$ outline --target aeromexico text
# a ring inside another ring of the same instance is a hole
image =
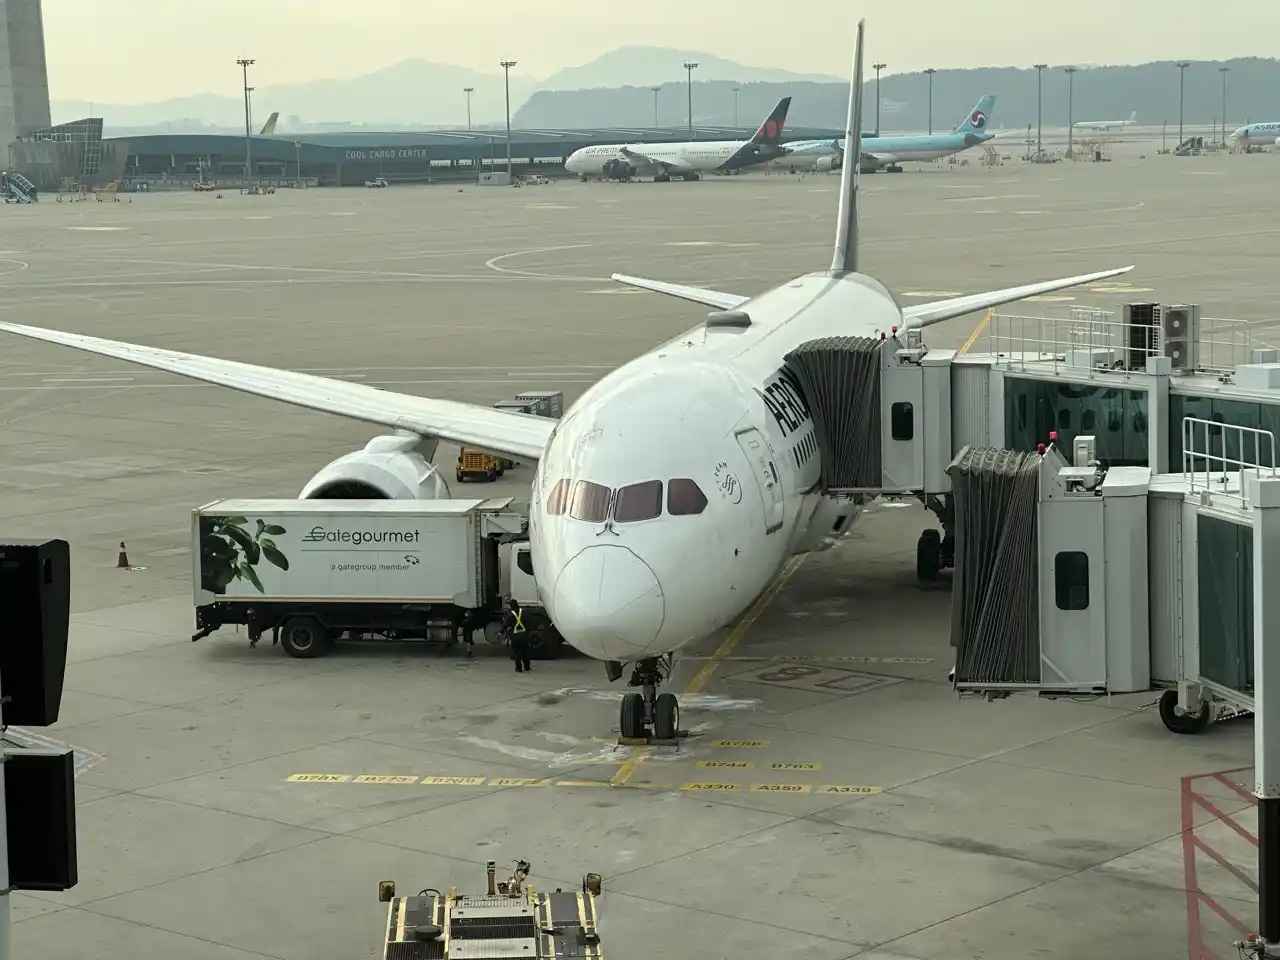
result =
[[[810,411],[798,381],[792,371],[784,367],[778,370],[762,391],[765,403],[785,438],[799,430],[811,417]]]
[[[317,525],[301,538],[302,543],[324,543],[357,545],[370,544],[415,544],[420,542],[420,534],[419,530],[405,531],[381,531],[329,529]]]

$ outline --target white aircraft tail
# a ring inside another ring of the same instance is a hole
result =
[[[852,273],[858,270],[858,224],[857,193],[860,168],[863,89],[863,60],[865,20],[860,20],[857,29],[853,74],[851,82],[846,123],[844,162],[842,168],[836,239],[830,270],[834,273]]]

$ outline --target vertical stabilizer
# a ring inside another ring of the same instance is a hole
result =
[[[863,59],[865,20],[860,20],[857,27],[853,73],[850,90],[845,138],[845,149],[842,170],[836,239],[831,271],[835,273],[857,272],[858,266],[858,233],[857,188],[860,169],[863,86]]]

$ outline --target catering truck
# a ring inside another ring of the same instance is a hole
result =
[[[556,657],[562,642],[542,609],[533,577],[527,534],[527,505],[514,503],[512,498],[451,500],[218,500],[192,511],[193,585],[197,630],[192,639],[200,640],[226,625],[245,626],[252,646],[268,631],[290,656],[309,658],[324,654],[337,639],[421,640],[471,645],[475,632],[500,643],[498,624],[511,597],[521,602],[535,657]]]

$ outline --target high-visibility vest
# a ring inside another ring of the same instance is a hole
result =
[[[513,633],[522,633],[527,631],[522,622],[522,610],[518,609],[514,611],[515,622],[513,628]]]

